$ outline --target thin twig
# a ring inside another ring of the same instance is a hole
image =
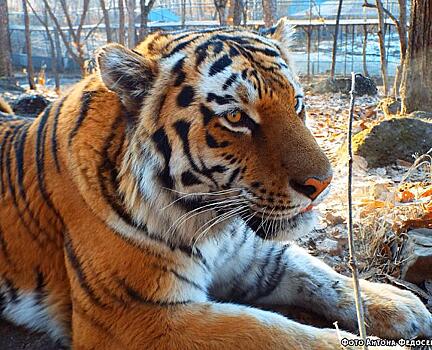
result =
[[[358,272],[356,263],[354,243],[353,230],[352,198],[352,184],[353,162],[352,139],[352,129],[354,109],[355,99],[355,73],[352,71],[352,79],[350,95],[349,126],[348,124],[348,185],[348,228],[349,260],[349,265],[352,271],[352,275],[353,279],[357,317],[360,335],[364,342],[363,349],[367,350],[366,339],[367,338],[364,317],[364,310],[361,297]]]

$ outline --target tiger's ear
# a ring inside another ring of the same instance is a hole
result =
[[[134,51],[128,49],[118,44],[109,44],[99,49],[96,54],[100,75],[107,88],[117,93],[127,110],[132,113],[138,112],[141,107],[142,101],[151,88],[156,75],[156,64],[151,60]]]
[[[289,49],[293,43],[293,37],[295,32],[294,30],[294,26],[288,23],[287,19],[285,18],[281,18],[276,25],[269,29],[268,31],[268,35],[273,39],[280,42],[285,49]]]

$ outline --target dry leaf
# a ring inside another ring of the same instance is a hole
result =
[[[410,191],[408,190],[404,190],[398,194],[398,200],[403,203],[407,203],[411,202],[415,199],[415,195]]]

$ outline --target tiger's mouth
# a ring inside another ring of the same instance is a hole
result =
[[[312,225],[315,217],[315,213],[311,205],[294,215],[289,217],[285,216],[272,216],[260,215],[251,211],[248,213],[240,215],[248,227],[258,236],[263,239],[270,240],[289,240],[297,237],[301,234],[305,234],[311,230],[306,228]]]

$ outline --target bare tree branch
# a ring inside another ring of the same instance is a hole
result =
[[[383,12],[394,22],[396,26],[399,26],[400,24],[397,18],[387,9],[383,7]],[[366,8],[377,8],[376,4],[372,4],[365,1],[363,5],[362,6]]]
[[[348,234],[349,256],[349,265],[351,269],[354,287],[354,295],[360,336],[364,342],[363,349],[367,350],[366,339],[367,335],[365,325],[364,309],[361,297],[361,293],[357,266],[356,262],[354,242],[353,225],[352,200],[352,185],[353,163],[352,138],[352,131],[354,114],[355,96],[355,73],[352,71],[352,78],[350,96],[349,122],[348,125],[348,185],[347,193],[348,197]]]

